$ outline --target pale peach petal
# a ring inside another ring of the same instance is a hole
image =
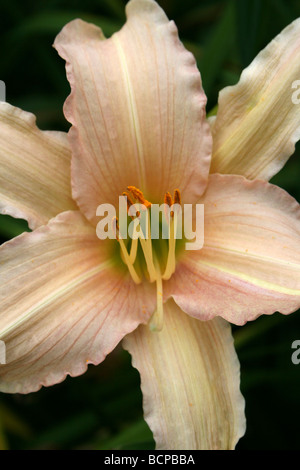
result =
[[[133,330],[142,322],[146,322],[154,309],[155,295],[149,296],[151,285],[136,286],[125,270],[115,265],[115,258],[110,256],[110,250],[106,243],[97,239],[94,228],[77,212],[65,212],[51,220],[48,225],[22,235],[2,246],[0,252],[0,263],[1,280],[0,293],[1,303],[0,326],[0,337],[6,346],[6,365],[0,365],[0,390],[6,392],[16,392],[25,393],[37,390],[43,385],[48,386],[62,381],[66,375],[76,376],[85,372],[88,363],[99,364],[125,335]]]
[[[204,224],[204,247],[198,251],[186,251],[178,264],[175,274],[166,285],[166,296],[171,295],[184,311],[203,320],[219,315],[235,324],[242,324],[262,314],[271,314],[277,311],[287,314],[300,308],[300,205],[282,189],[263,181],[249,181],[240,176],[222,175],[211,175],[206,193],[200,202],[204,204],[205,219]]]
[[[0,102],[0,163],[1,167],[0,178],[0,213],[26,219],[32,229],[44,224],[51,218],[63,211],[76,209],[76,205],[71,196],[71,189],[70,166],[71,154],[66,133],[39,130],[36,125],[35,116],[18,108],[12,106],[7,103]]]
[[[229,325],[225,320],[218,318],[205,322],[194,319],[185,314],[171,299],[164,307],[164,325],[161,332],[151,332],[147,326],[141,326],[123,340],[123,345],[133,356],[133,366],[140,371],[145,418],[153,433],[158,449],[177,450],[210,450],[214,449],[225,450],[234,448],[238,440],[245,433],[244,400],[239,389],[240,372]]]
[[[55,47],[67,63],[66,68],[72,91],[65,105],[65,116],[72,124],[70,139],[73,155],[72,166],[73,194],[84,214],[90,219],[95,218],[96,206],[103,202],[117,204],[119,195],[130,185],[139,187],[150,201],[162,203],[165,192],[179,188],[182,192],[182,197],[193,202],[205,189],[210,162],[211,138],[209,126],[205,121],[205,110],[206,98],[201,86],[201,79],[192,54],[186,51],[178,38],[176,26],[169,21],[157,3],[152,0],[131,0],[126,8],[128,20],[123,28],[109,39],[104,41],[101,31],[96,27],[79,20],[72,21],[64,28],[55,41]]]
[[[240,174],[250,179],[259,178],[268,180],[278,172],[295,150],[295,143],[300,139],[300,105],[296,101],[296,95],[295,83],[300,77],[300,17],[282,31],[254,60],[243,72],[237,85],[223,89],[219,97],[219,106],[216,119],[212,121],[213,143],[213,152],[211,173]]]

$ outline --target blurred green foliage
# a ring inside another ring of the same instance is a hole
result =
[[[142,418],[142,399],[137,371],[131,367],[129,355],[118,347],[102,364],[96,367],[90,366],[86,374],[77,378],[68,378],[62,383],[29,395],[0,395],[0,449],[154,449],[154,443],[151,432]],[[37,115],[39,128],[67,130],[68,126],[63,116],[62,107],[69,90],[62,61],[51,46],[56,35],[67,21],[79,17],[101,26],[107,37],[118,30],[125,20],[124,8],[125,0],[43,0],[0,0],[0,77],[7,85],[7,101]],[[182,41],[194,53],[202,75],[204,88],[208,96],[208,111],[217,104],[218,91],[225,86],[236,83],[242,70],[269,41],[294,19],[300,15],[300,3],[294,0],[159,0],[170,19],[175,19]],[[237,350],[241,364],[242,391],[246,399],[247,433],[238,445],[238,449],[300,449],[298,417],[299,413],[300,367],[291,363],[291,343],[300,337],[299,312],[287,317],[277,314],[270,317],[263,317],[242,327],[233,327]],[[300,202],[300,164],[298,147],[295,154],[273,181],[284,188]],[[6,216],[0,216],[0,236],[2,243],[28,229],[26,223]]]

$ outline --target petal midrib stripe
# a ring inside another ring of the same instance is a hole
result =
[[[63,287],[58,289],[53,293],[40,302],[35,306],[23,314],[21,318],[9,326],[0,334],[0,338],[4,339],[5,336],[28,320],[33,316],[40,310],[70,291],[103,271],[109,267],[112,267],[114,263],[113,260],[109,260],[90,270],[73,280]]]
[[[188,264],[194,264],[195,266],[199,266],[199,264],[215,269],[223,273],[229,274],[233,276],[237,279],[243,280],[256,286],[262,288],[279,293],[289,295],[300,295],[300,290],[287,288],[288,287],[283,287],[276,284],[270,283],[271,282],[261,280],[232,269],[226,268],[226,269],[221,267],[217,264],[206,261],[200,259],[194,260],[190,259]]]

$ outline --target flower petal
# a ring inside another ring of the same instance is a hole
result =
[[[186,312],[203,320],[219,315],[235,324],[242,324],[263,314],[271,314],[277,311],[287,314],[300,308],[300,206],[292,197],[278,187],[262,181],[248,181],[241,176],[219,175],[211,175],[206,193],[200,202],[204,203],[204,247],[198,251],[186,251],[178,265],[174,275],[166,286],[167,296],[172,295],[180,307]]]
[[[0,296],[1,300],[0,337],[6,346],[6,365],[0,365],[0,390],[6,392],[16,392],[25,393],[37,390],[43,385],[48,386],[62,381],[66,375],[76,376],[85,372],[88,363],[99,364],[125,335],[133,330],[142,322],[146,322],[154,309],[155,295],[149,296],[148,286],[136,286],[128,277],[125,271],[117,268],[106,243],[97,239],[94,228],[77,212],[67,212],[61,214],[44,226],[31,233],[26,233],[3,245],[0,251],[1,261],[0,267],[1,275]]]
[[[65,116],[72,124],[70,139],[73,155],[72,166],[73,194],[83,212],[90,220],[95,217],[96,207],[101,203],[117,204],[119,195],[131,184],[143,191],[148,200],[162,203],[165,192],[180,188],[184,200],[196,201],[205,189],[210,162],[211,138],[209,125],[205,121],[205,110],[206,98],[201,86],[201,79],[192,54],[186,51],[178,39],[177,30],[173,22],[169,22],[161,8],[152,0],[131,0],[126,7],[128,20],[124,27],[109,39],[104,40],[100,29],[77,19],[66,25],[55,41],[55,46],[59,53],[67,62],[66,68],[72,91],[65,104]]]
[[[161,332],[151,332],[147,326],[141,326],[123,340],[123,344],[133,357],[133,365],[140,371],[145,418],[153,433],[158,449],[177,450],[192,450],[233,449],[245,430],[244,401],[239,389],[239,364],[234,348],[229,324],[225,320],[218,318],[205,322],[194,319],[183,313],[171,299],[165,306],[164,325]]]
[[[213,123],[213,152],[211,173],[240,174],[250,179],[259,178],[268,180],[278,172],[295,150],[295,143],[300,139],[300,104],[296,104],[293,94],[300,92],[292,88],[300,77],[300,17],[282,31],[254,60],[243,72],[237,85],[223,89],[219,97],[219,106],[217,116]]]
[[[71,154],[66,134],[61,132],[47,131],[42,131],[37,128],[34,115],[12,106],[7,103],[0,102],[0,163],[1,167],[0,180],[0,212],[14,217],[27,219],[31,230],[46,223],[50,219],[63,211],[76,209],[76,205],[71,196],[70,166]]]

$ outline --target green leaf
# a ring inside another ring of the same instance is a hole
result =
[[[4,236],[5,238],[9,239],[15,237],[19,235],[25,231],[31,231],[29,230],[27,222],[21,219],[16,219],[12,217],[5,215],[0,215],[0,234]]]
[[[11,31],[8,36],[8,40],[12,42],[18,42],[34,35],[40,36],[50,34],[54,37],[63,27],[67,23],[77,18],[80,18],[88,22],[98,25],[103,31],[106,36],[110,36],[120,28],[122,24],[122,21],[112,20],[110,18],[98,15],[88,14],[81,11],[51,11],[38,14],[25,20]]]
[[[25,439],[32,437],[32,432],[29,426],[13,411],[6,406],[8,405],[0,404],[0,434],[2,425],[2,432],[7,431],[16,436],[21,437]],[[0,447],[1,445],[1,436],[0,438]]]
[[[111,450],[109,449],[120,450],[129,449],[133,450],[139,448],[142,443],[144,449],[146,442],[151,450],[154,445],[153,440],[152,433],[144,420],[140,420],[130,425],[127,425],[125,429],[121,431],[117,434],[104,442],[97,448],[100,450]]]
[[[221,68],[231,49],[235,38],[235,11],[234,4],[231,0],[227,5],[220,19],[212,31],[208,41],[204,47],[204,52],[202,57],[199,62],[199,67],[202,77],[204,90],[207,95],[209,95],[220,73]]]
[[[275,314],[270,318],[269,316],[265,317],[260,317],[254,322],[246,325],[242,327],[238,327],[234,333],[234,340],[235,346],[238,351],[243,347],[248,345],[248,343],[258,339],[257,338],[273,328],[277,326],[286,320],[284,316],[279,314]]]
[[[268,0],[269,6],[273,11],[277,13],[279,17],[283,19],[287,24],[291,22],[295,19],[295,13],[297,12],[293,12],[292,9],[291,5],[287,2],[283,0]],[[299,12],[299,7],[298,9],[298,14]]]
[[[255,44],[259,22],[261,17],[261,9],[262,5],[260,0],[240,0],[235,3],[236,9],[237,31],[239,39],[238,44],[243,68],[249,65],[255,54]]]
[[[122,21],[125,20],[125,16],[124,3],[120,0],[103,0],[108,9],[112,12],[111,13],[121,19]]]
[[[44,432],[40,433],[39,437],[34,440],[30,446],[35,448],[46,445],[60,447],[66,446],[70,443],[80,439],[82,440],[86,434],[96,429],[98,422],[96,415],[92,412],[88,411],[84,411],[71,418],[69,418],[62,422],[57,422],[57,424]]]

